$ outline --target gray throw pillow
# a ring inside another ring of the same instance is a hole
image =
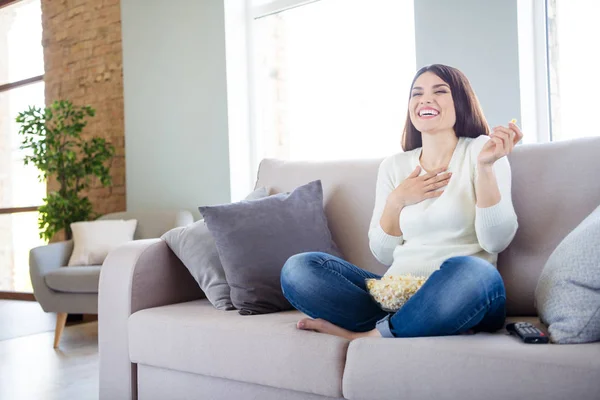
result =
[[[257,200],[213,206],[199,207],[215,240],[218,251],[231,291],[232,302],[242,315],[261,314],[293,309],[281,291],[280,277],[281,269],[289,257],[298,253],[313,251],[319,251],[339,256],[337,246],[333,243],[323,208],[323,197],[321,181],[317,180],[297,188],[290,193],[281,193]]]
[[[200,220],[188,226],[175,228],[164,234],[162,238],[186,267],[204,292],[207,298],[218,310],[235,310],[230,297],[230,288],[226,280],[225,273],[218,255],[214,240],[204,221]],[[257,199],[267,197],[268,193],[266,188],[261,187],[249,194],[245,199]]]
[[[556,248],[547,261],[538,282],[535,293],[536,306],[541,320],[547,325],[552,342],[561,344],[582,343],[600,341],[600,206],[567,235]]]

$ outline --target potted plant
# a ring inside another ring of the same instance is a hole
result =
[[[64,228],[67,241],[72,238],[70,223],[80,221],[87,221],[99,217],[93,212],[91,202],[87,196],[80,196],[80,192],[90,187],[91,177],[96,176],[104,187],[111,184],[110,165],[115,152],[114,147],[103,138],[96,137],[86,140],[81,137],[82,130],[87,125],[86,118],[95,116],[95,110],[89,106],[76,107],[69,101],[62,100],[53,102],[50,106],[43,109],[31,106],[25,111],[19,113],[16,122],[20,124],[19,133],[23,138],[21,149],[29,150],[24,159],[25,165],[34,164],[40,172],[38,177],[42,181],[53,177],[60,185],[59,190],[48,193],[39,209],[39,218],[40,238],[48,240]]]

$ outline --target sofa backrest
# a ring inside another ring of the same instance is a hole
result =
[[[518,145],[509,157],[512,171],[512,196],[519,223],[519,228],[513,242],[498,258],[498,268],[505,282],[507,293],[507,315],[536,315],[534,304],[534,292],[537,281],[547,259],[560,241],[600,204],[600,138],[595,137],[568,141],[537,144]],[[385,273],[387,267],[379,263],[370,252],[367,235],[374,204],[375,186],[378,169],[381,159],[317,162],[264,159],[260,164],[256,187],[266,186],[271,194],[290,191],[310,181],[321,179],[324,192],[324,206],[333,238],[347,260],[364,269],[380,274]]]
[[[547,260],[559,243],[600,204],[600,136],[559,142],[518,146],[509,158],[512,169],[512,196],[519,223],[519,228],[514,239],[506,250],[499,254],[498,267],[504,279],[507,291],[507,308],[510,315],[536,315],[534,304],[534,293],[538,279]]]
[[[187,210],[144,210],[140,211],[129,211],[112,213],[104,215],[98,219],[108,219],[112,220],[119,219],[137,219],[137,224],[134,236],[134,240],[145,239],[158,238],[168,231],[176,227],[182,226],[186,226],[194,222],[193,215]]]

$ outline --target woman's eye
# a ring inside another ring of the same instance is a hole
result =
[[[442,91],[437,91],[434,93],[438,94],[443,93],[447,93],[447,91],[446,91],[440,90]]]
[[[421,95],[421,93],[413,93],[411,97],[415,97],[416,96]]]

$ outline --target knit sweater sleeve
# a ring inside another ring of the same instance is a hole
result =
[[[395,189],[393,178],[393,160],[391,157],[384,160],[379,167],[376,185],[375,203],[368,233],[369,243],[370,250],[377,260],[384,265],[389,266],[393,263],[393,253],[395,248],[403,243],[403,237],[390,235],[383,230],[380,224],[380,220],[384,210],[388,195]]]
[[[494,163],[493,168],[501,197],[500,201],[496,204],[489,207],[481,208],[476,205],[475,222],[475,230],[481,248],[489,253],[499,253],[506,249],[513,239],[518,228],[517,216],[513,207],[511,191],[511,168],[507,157],[503,157]],[[474,185],[478,178],[478,170],[476,166],[477,157],[483,146],[490,138],[486,136],[481,139],[477,138],[478,143],[474,144],[472,156],[474,172]]]

